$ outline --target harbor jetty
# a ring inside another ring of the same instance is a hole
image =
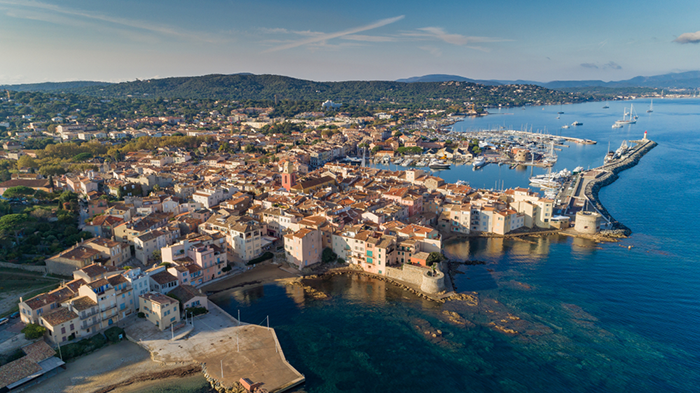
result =
[[[646,131],[643,140],[629,141],[637,145],[630,149],[627,155],[588,172],[587,176],[589,180],[579,188],[592,207],[606,220],[609,234],[615,236],[630,236],[631,230],[623,224],[616,220],[614,218],[601,203],[598,195],[601,188],[613,183],[618,177],[619,173],[638,164],[641,158],[657,145],[657,143],[646,138]]]

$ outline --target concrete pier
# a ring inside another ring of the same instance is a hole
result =
[[[621,231],[626,236],[631,235],[631,230],[615,219],[602,204],[599,199],[598,194],[601,188],[613,183],[618,177],[619,173],[636,165],[642,157],[657,145],[657,143],[647,139],[643,139],[638,141],[629,141],[638,145],[631,149],[625,158],[616,160],[591,171],[594,176],[580,186],[581,192],[598,213],[600,213],[608,224],[609,229]]]
[[[127,338],[148,350],[153,361],[168,364],[179,364],[194,363],[202,365],[203,374],[218,392],[236,391],[240,378],[247,378],[256,383],[261,382],[263,388],[270,392],[283,392],[304,382],[305,378],[285,358],[274,329],[263,326],[241,323],[213,303],[209,302],[210,313],[195,318],[192,332],[185,338],[172,340],[173,334],[168,330],[161,332],[147,320],[139,320],[126,328]]]

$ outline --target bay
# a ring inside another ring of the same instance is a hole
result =
[[[502,125],[519,130],[527,124],[559,134],[597,140],[598,145],[564,148],[554,169],[600,165],[609,141],[614,150],[624,139],[640,139],[645,129],[658,144],[637,166],[621,173],[618,181],[600,191],[601,200],[614,217],[632,229],[633,235],[619,244],[597,245],[584,240],[555,236],[522,241],[507,239],[475,239],[446,242],[445,251],[450,257],[485,261],[485,265],[461,266],[454,279],[458,291],[474,295],[474,302],[450,302],[440,305],[422,300],[381,281],[356,277],[337,277],[309,282],[330,295],[328,300],[307,299],[296,289],[276,284],[217,294],[212,300],[234,315],[239,309],[244,320],[255,324],[269,316],[289,361],[308,378],[299,391],[318,392],[411,392],[415,391],[534,392],[695,392],[700,381],[700,267],[698,263],[700,230],[695,221],[700,217],[700,99],[667,99],[654,101],[654,113],[645,113],[649,100],[632,101],[640,117],[637,124],[621,129],[609,128],[631,102],[609,102],[610,109],[602,109],[602,103],[508,109],[506,114],[466,120],[455,125],[455,129],[484,129]],[[529,175],[491,165],[478,172],[462,166],[438,173],[447,181],[465,180],[476,187],[491,187],[500,176],[506,187],[525,186]],[[445,312],[458,314],[466,323],[457,325]],[[559,128],[574,121],[584,122],[583,127]],[[559,109],[566,113],[556,119]]]

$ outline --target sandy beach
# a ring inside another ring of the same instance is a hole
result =
[[[201,289],[206,293],[214,293],[245,286],[250,285],[262,284],[288,278],[299,277],[300,273],[292,271],[292,268],[286,267],[282,268],[282,266],[273,264],[263,264],[244,272],[216,282],[211,284],[202,286]]]
[[[179,376],[198,375],[199,369],[195,367],[194,373],[182,367],[188,365],[164,366],[151,361],[149,352],[128,340],[109,346],[67,364],[66,370],[24,390],[24,392],[37,393],[81,393],[104,392],[112,391],[111,387],[125,382],[129,380],[146,380],[156,378],[163,378],[175,375]]]

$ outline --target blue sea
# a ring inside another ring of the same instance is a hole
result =
[[[483,265],[462,265],[454,275],[457,291],[471,295],[471,301],[453,301],[441,304],[426,301],[376,279],[345,276],[308,282],[329,295],[324,301],[307,298],[297,288],[274,284],[217,294],[212,300],[234,315],[240,310],[243,321],[258,323],[268,318],[276,330],[288,361],[308,378],[297,391],[311,392],[700,392],[700,225],[700,99],[656,99],[653,113],[646,113],[649,99],[628,102],[592,103],[561,106],[516,108],[455,124],[455,129],[475,130],[499,127],[545,129],[551,133],[597,140],[598,145],[564,148],[554,169],[599,166],[610,144],[615,150],[623,140],[640,139],[646,129],[650,139],[660,143],[638,165],[620,174],[618,181],[599,192],[602,202],[615,218],[633,230],[632,236],[619,243],[596,244],[586,240],[555,236],[542,238],[457,240],[445,244],[445,253],[453,258],[483,261]],[[526,186],[530,170],[519,172],[491,164],[478,172],[464,165],[438,174],[448,181],[464,180],[476,187],[492,187],[500,179],[507,187]],[[637,124],[621,129],[610,128],[632,102],[640,116]],[[560,129],[574,121],[584,122],[583,126]],[[558,110],[566,112],[556,120]]]

